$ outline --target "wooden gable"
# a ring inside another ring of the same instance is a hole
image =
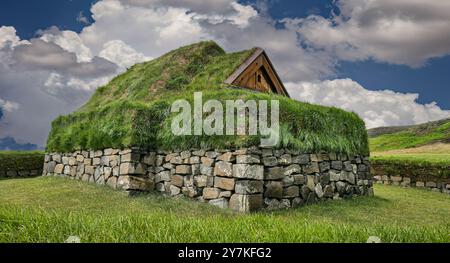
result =
[[[268,57],[263,49],[257,48],[255,52],[224,82],[228,84],[263,92],[270,92],[290,97]]]

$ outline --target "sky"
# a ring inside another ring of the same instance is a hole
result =
[[[211,1],[189,0],[182,1],[170,0],[47,0],[35,1],[16,0],[2,2],[0,13],[0,139],[20,145],[29,143],[44,147],[53,119],[60,115],[68,114],[84,104],[97,88],[136,63],[150,60],[180,46],[204,40],[214,40],[228,52],[259,46],[266,50],[292,97],[298,100],[336,107],[355,112],[364,119],[368,128],[383,126],[415,124],[450,117],[450,5],[449,1],[433,0],[315,0],[293,1],[281,0],[247,1],[221,0]]]

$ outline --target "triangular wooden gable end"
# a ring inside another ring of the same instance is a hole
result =
[[[225,83],[258,91],[265,92],[271,92],[289,97],[289,95],[271,62],[264,50],[260,48],[256,48],[256,51],[225,81]]]

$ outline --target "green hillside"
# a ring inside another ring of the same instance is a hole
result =
[[[223,84],[225,79],[252,54],[253,50],[231,53],[226,53],[216,43],[208,41],[186,46],[170,52],[155,60],[135,65],[123,74],[113,79],[109,84],[99,88],[88,102],[73,114],[59,117],[53,121],[47,144],[47,151],[67,152],[82,149],[99,149],[111,147],[121,148],[131,146],[165,149],[201,147],[224,148],[259,145],[260,136],[174,136],[171,131],[171,122],[175,114],[170,113],[171,103],[178,99],[185,99],[192,102],[194,91],[203,91],[203,101],[214,99],[224,102],[226,100],[279,100],[280,110],[281,140],[279,146],[291,148],[306,152],[329,151],[340,153],[368,154],[367,134],[364,122],[355,114],[331,107],[325,107],[303,103],[284,97],[272,94],[255,92]]]
[[[370,139],[370,148],[371,152],[376,152],[392,150],[404,149],[423,146],[434,143],[450,143],[450,119],[445,119],[439,121],[431,122],[419,125],[398,127],[384,127],[372,129],[368,131]]]

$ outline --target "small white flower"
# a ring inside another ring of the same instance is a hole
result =
[[[369,236],[369,238],[368,238],[366,243],[380,243],[382,242],[380,238],[376,236]]]
[[[81,243],[81,241],[79,237],[77,236],[70,236],[66,239],[68,240],[65,240],[65,243]]]

